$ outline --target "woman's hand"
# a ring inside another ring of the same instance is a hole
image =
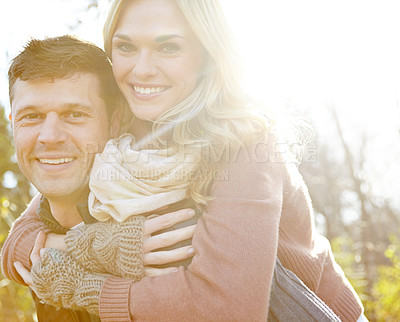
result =
[[[173,245],[179,242],[192,238],[196,225],[189,226],[182,228],[166,232],[153,236],[151,235],[170,227],[178,223],[188,220],[194,216],[195,212],[190,209],[184,209],[174,212],[165,214],[145,221],[143,227],[143,249],[144,253],[143,258],[144,274],[147,276],[157,276],[171,273],[177,270],[177,267],[158,268],[150,267],[153,265],[159,265],[166,264],[185,259],[195,255],[192,246],[186,246],[167,251],[153,251],[161,248]],[[43,248],[54,248],[62,251],[66,251],[65,235],[50,233],[46,236],[45,232],[40,232],[37,237],[32,251],[30,257],[33,266],[41,261],[40,253]],[[35,292],[35,288],[33,284],[31,272],[26,269],[21,263],[17,262],[14,265],[17,271],[23,279],[26,284]]]
[[[100,293],[104,283],[111,275],[94,273],[88,271],[70,255],[57,249],[49,248],[43,248],[46,240],[46,235],[41,232],[37,237],[30,258],[32,262],[32,268],[31,272],[17,262],[15,265],[16,269],[24,280],[29,286],[43,302],[59,308],[63,307],[71,309],[86,309],[89,313],[99,315],[98,310]]]
[[[172,250],[155,252],[154,250],[170,246],[185,240],[192,239],[196,225],[189,226],[151,236],[159,231],[190,219],[196,214],[192,209],[184,209],[146,220],[143,227],[143,236],[144,266],[159,265],[163,265],[188,258],[193,256],[193,250],[191,246],[186,246]],[[67,253],[67,247],[65,243],[65,235],[52,233],[48,233],[46,238],[44,248],[55,248]],[[164,271],[164,269],[149,269],[148,272],[154,272],[151,275]],[[171,271],[169,268],[165,272]],[[177,268],[172,267],[173,271]]]
[[[191,209],[185,209],[174,212],[165,214],[145,221],[143,231],[144,237],[143,244],[144,256],[143,261],[145,268],[145,272],[147,276],[153,276],[166,274],[177,269],[176,267],[171,267],[160,269],[152,268],[147,266],[168,264],[177,261],[192,257],[195,254],[191,245],[178,248],[166,251],[153,251],[158,249],[170,246],[182,241],[187,240],[192,238],[196,227],[195,225],[185,227],[158,234],[154,236],[151,235],[184,221],[191,219],[196,213]]]
[[[55,248],[69,253],[84,265],[88,270],[103,273],[110,273],[117,276],[127,277],[137,280],[144,276],[153,276],[167,274],[177,270],[177,267],[158,268],[150,267],[154,265],[164,265],[189,258],[195,254],[191,245],[165,251],[155,251],[158,249],[170,246],[182,241],[192,238],[196,226],[194,225],[157,234],[160,231],[190,219],[196,214],[192,209],[184,209],[175,212],[169,213],[143,221],[144,217],[136,216],[122,223],[111,221],[82,226],[67,233],[67,236],[52,233],[48,234],[45,244],[45,248]]]

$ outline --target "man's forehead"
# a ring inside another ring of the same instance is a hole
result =
[[[56,75],[41,75],[29,77],[17,78],[15,82],[14,87],[19,84],[37,85],[44,84],[50,84],[61,81],[75,82],[79,82],[80,79],[85,78],[92,80],[90,81],[100,82],[99,78],[96,74],[92,73],[82,72],[75,72],[73,73],[69,73],[62,76]]]
[[[69,77],[49,79],[50,78],[24,80],[18,79],[13,86],[13,97],[12,106],[32,104],[75,104],[79,102],[86,102],[85,104],[92,104],[95,108],[99,104],[103,102],[100,92],[99,85],[99,81],[96,75],[92,74],[74,74]]]

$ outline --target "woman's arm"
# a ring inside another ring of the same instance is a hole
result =
[[[226,168],[214,174],[221,177],[216,179],[212,189],[212,200],[198,223],[192,242],[195,253],[192,263],[187,269],[180,268],[178,272],[159,277],[151,278],[147,277],[136,283],[126,280],[115,278],[108,279],[102,289],[100,301],[100,317],[106,321],[115,318],[117,311],[121,320],[130,317],[135,320],[192,321],[228,320],[253,321],[267,321],[269,294],[276,255],[278,240],[278,228],[282,204],[283,164],[268,159],[268,150],[265,144],[257,146],[257,156],[242,149],[236,159],[231,160]]]
[[[287,173],[284,188],[285,193],[280,224],[279,237],[278,256],[283,266],[293,272],[313,291],[344,321],[356,321],[361,314],[362,310],[362,305],[357,295],[345,276],[341,268],[337,265],[333,256],[329,241],[324,237],[317,233],[314,226],[314,217],[310,197],[304,181],[301,175],[294,164],[286,164]]]
[[[196,214],[192,209],[183,209],[178,211],[165,214],[156,218],[146,219],[138,215],[132,216],[123,222],[118,222],[112,219],[87,225],[68,231],[64,239],[66,246],[66,251],[89,271],[98,273],[109,274],[134,280],[140,280],[144,275],[163,274],[175,269],[173,262],[192,257],[191,246],[181,247],[167,251],[154,251],[192,238],[195,225],[177,229],[167,232],[159,233],[159,231],[190,219]],[[156,264],[164,264],[169,266],[163,269],[148,267]],[[46,241],[46,247],[50,246]],[[160,233],[152,237],[153,234]]]
[[[30,270],[31,264],[29,259],[36,237],[40,231],[46,231],[44,224],[40,220],[36,211],[39,205],[41,195],[37,194],[33,199],[23,214],[15,221],[11,230],[5,242],[1,251],[1,263],[4,276],[18,283],[26,285],[14,267],[14,262],[20,262]]]

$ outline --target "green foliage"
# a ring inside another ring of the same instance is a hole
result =
[[[4,108],[0,106],[0,183],[0,246],[1,248],[7,236],[13,222],[23,210],[31,197],[29,193],[30,188],[29,184],[20,172],[16,163],[12,157],[14,153],[8,126],[8,121],[5,116],[4,112]],[[31,295],[28,288],[17,284],[4,278],[0,272],[0,321],[35,321],[35,309]],[[17,184],[15,188],[9,188],[4,180],[6,173],[13,177]]]
[[[0,275],[1,280],[0,283],[0,321],[37,321],[36,316],[34,304],[32,298],[28,288],[19,285],[11,281],[5,279]]]
[[[378,321],[400,321],[400,240],[395,236],[391,236],[391,243],[385,251],[385,255],[390,261],[391,265],[381,265],[378,269],[379,277],[373,288],[373,293],[375,300],[372,302],[367,304],[369,308],[371,307],[375,312],[376,317]]]
[[[363,302],[365,303],[369,299],[365,293],[365,275],[363,270],[360,264],[360,250],[354,242],[350,237],[339,236],[335,238],[331,241],[331,245],[337,262],[343,270],[346,276]]]
[[[365,315],[372,321],[400,321],[400,241],[394,234],[390,239],[391,243],[387,248],[385,252],[388,262],[380,265],[377,270],[377,276],[374,282],[371,296],[364,293],[366,284],[364,270],[360,263],[361,251],[350,237],[337,237],[333,239],[331,244],[335,255],[336,260],[343,269],[345,274],[361,299],[363,303],[365,311]]]

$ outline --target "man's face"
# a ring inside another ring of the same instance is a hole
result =
[[[17,80],[13,88],[14,92],[14,98],[12,104],[12,123],[16,153],[20,169],[36,188],[41,193],[50,199],[61,197],[64,202],[80,200],[88,187],[88,175],[91,169],[95,153],[101,152],[110,135],[106,106],[99,92],[100,84],[96,76],[92,74],[77,74],[65,79],[56,79],[52,82],[40,81],[27,81]]]

